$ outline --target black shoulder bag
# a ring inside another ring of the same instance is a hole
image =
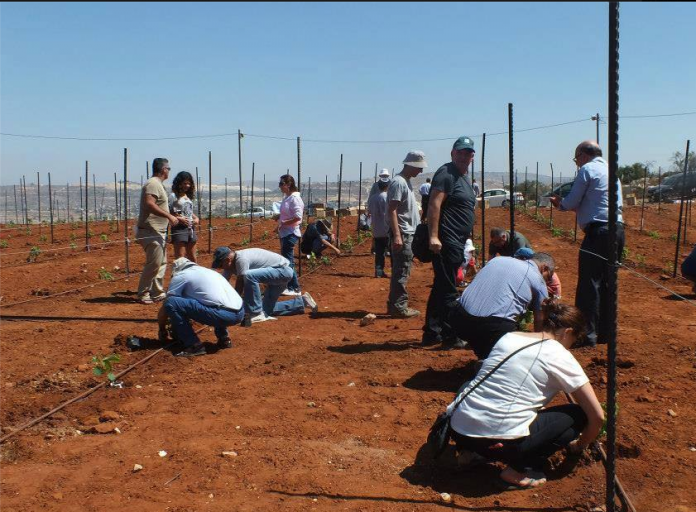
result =
[[[543,339],[520,348],[511,353],[500,362],[479,381],[458,399],[453,408],[451,414],[446,411],[439,415],[432,426],[428,435],[427,443],[435,460],[441,455],[449,444],[451,436],[451,416],[464,399],[486,380],[508,360],[519,352],[525,349],[541,343],[547,339]]]
[[[416,227],[411,246],[414,257],[424,263],[428,263],[432,261],[433,257],[433,253],[430,249],[430,239],[428,225],[423,222]]]

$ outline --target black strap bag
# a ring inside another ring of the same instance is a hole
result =
[[[516,354],[525,349],[541,343],[547,340],[543,339],[520,348],[511,353],[500,362],[478,382],[459,398],[452,409],[452,413],[445,411],[438,416],[431,428],[427,438],[427,444],[435,460],[445,451],[449,443],[451,436],[451,417],[453,413],[464,399],[486,380],[507,361]]]
[[[432,261],[434,254],[430,249],[429,231],[427,224],[421,223],[416,228],[412,242],[412,251],[415,258],[424,263],[428,263]]]

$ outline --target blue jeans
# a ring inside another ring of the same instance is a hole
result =
[[[279,302],[276,303],[273,309],[272,316],[276,317],[279,316],[289,316],[301,314],[304,314],[304,302],[302,297],[293,297],[292,299]]]
[[[244,302],[249,311],[253,315],[257,315],[263,311],[267,316],[272,316],[278,299],[294,275],[294,270],[290,267],[262,268],[250,270],[244,275]],[[266,289],[262,298],[260,284],[266,284]]]
[[[300,287],[295,270],[294,255],[294,249],[300,239],[297,235],[291,233],[281,239],[281,255],[290,261],[290,266],[293,271],[292,277],[287,286],[287,288],[293,291],[300,291]]]
[[[238,312],[207,306],[194,299],[175,296],[168,296],[164,303],[164,307],[170,319],[174,335],[188,348],[200,342],[189,321],[194,320],[203,324],[213,326],[218,340],[227,338],[227,327],[241,323],[245,313],[243,306]]]

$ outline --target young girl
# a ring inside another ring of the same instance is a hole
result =
[[[170,233],[171,237],[171,241],[174,247],[174,259],[185,257],[194,263],[197,262],[196,253],[196,247],[197,237],[195,226],[199,224],[199,219],[193,212],[193,199],[195,195],[195,189],[194,180],[192,176],[189,172],[183,171],[178,173],[173,182],[172,187],[172,193],[169,198],[170,213],[175,216],[180,220],[179,224],[171,228]]]

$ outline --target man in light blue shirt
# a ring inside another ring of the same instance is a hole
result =
[[[607,162],[602,158],[602,150],[595,141],[585,141],[577,146],[573,160],[579,168],[570,193],[562,200],[558,195],[551,198],[552,204],[563,211],[575,211],[577,215],[578,225],[585,233],[579,256],[579,266],[575,305],[584,313],[587,323],[587,345],[594,346],[598,343],[606,343],[609,330],[605,316],[601,312],[605,309],[602,303],[606,293],[608,275],[609,239],[608,223],[609,219],[609,175]],[[618,256],[620,261],[625,241],[622,213],[622,196],[620,180],[618,186],[617,217],[617,230]]]
[[[467,341],[479,359],[485,359],[497,341],[504,335],[518,329],[517,320],[530,308],[534,313],[534,325],[536,331],[540,331],[543,323],[541,311],[543,301],[549,297],[546,282],[552,278],[555,270],[555,263],[552,257],[545,253],[535,253],[528,262],[505,256],[497,257],[489,261],[478,273],[459,299],[459,307],[449,314],[449,324],[459,338]]]

